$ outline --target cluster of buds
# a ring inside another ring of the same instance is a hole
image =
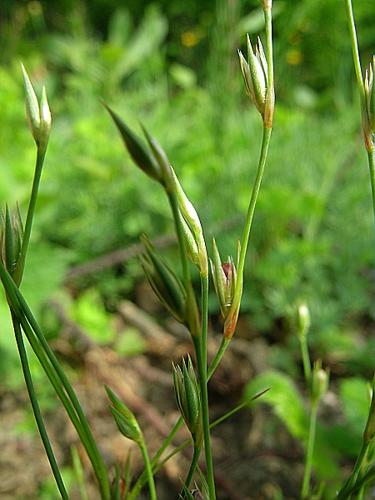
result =
[[[233,258],[229,256],[226,262],[222,262],[219,251],[217,247],[215,239],[213,239],[213,258],[210,262],[212,275],[215,291],[219,301],[221,314],[224,320],[224,336],[230,338],[233,336],[237,322],[239,310],[241,294],[239,296],[239,300],[237,299],[236,290],[239,284],[236,266],[238,266],[238,262],[240,253],[240,246],[238,243],[238,252],[236,265],[234,263]]]
[[[1,216],[0,239],[0,256],[2,263],[11,276],[14,276],[21,252],[23,239],[23,225],[18,205],[15,210],[9,210],[7,205]]]
[[[371,152],[374,148],[373,137],[375,130],[375,87],[374,82],[375,60],[374,56],[373,59],[366,70],[364,82],[364,108],[362,113],[363,117],[363,129],[365,141],[366,149]]]
[[[322,364],[321,360],[317,360],[313,365],[311,387],[311,398],[313,403],[317,404],[326,393],[328,389],[329,381],[329,371],[322,368]]]
[[[252,45],[249,36],[247,36],[247,49],[248,59],[246,59],[240,50],[238,51],[241,70],[243,77],[247,94],[250,98],[267,124],[272,125],[273,103],[273,89],[268,89],[268,64],[260,38],[258,38],[255,48]],[[267,104],[270,109],[267,109]],[[267,102],[267,96],[269,101]]]
[[[51,128],[52,121],[45,88],[43,85],[41,98],[39,103],[35,92],[29,77],[23,65],[22,68],[26,98],[26,109],[32,133],[38,149],[39,147],[44,153],[47,147]]]
[[[141,263],[151,287],[160,301],[176,320],[181,323],[189,326],[192,335],[198,335],[200,331],[200,324],[198,308],[195,300],[189,300],[183,284],[173,271],[159,256],[146,236],[142,236],[142,240],[145,250],[144,254],[141,257]]]
[[[105,386],[105,389],[109,398],[111,402],[111,412],[119,430],[124,436],[131,440],[135,442],[139,445],[143,443],[143,435],[139,425],[135,416],[131,411],[118,397],[108,386]]]
[[[178,202],[181,222],[183,228],[186,247],[189,257],[193,263],[197,265],[202,276],[208,276],[208,258],[201,225],[198,215],[194,207],[184,192],[170,163],[166,154],[161,146],[155,138],[150,135],[146,129],[142,127],[143,132],[147,142],[148,148],[144,143],[111,108],[106,105],[105,106],[118,129],[126,147],[135,164],[150,177],[160,183],[167,192],[176,194]]]
[[[200,446],[202,439],[202,424],[200,408],[200,395],[199,386],[190,356],[187,361],[183,360],[181,365],[173,365],[173,376],[174,388],[177,405],[184,420],[191,434],[196,445]]]

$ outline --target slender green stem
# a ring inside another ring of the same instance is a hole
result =
[[[240,302],[242,293],[244,268],[248,245],[250,233],[256,205],[261,184],[263,178],[264,172],[272,130],[271,128],[263,127],[263,133],[261,150],[258,165],[255,182],[253,186],[242,237],[241,242],[241,248],[238,269],[237,273],[238,277],[233,302],[237,304]]]
[[[190,466],[184,485],[188,490],[189,488],[192,480],[197,466],[198,462],[200,456],[201,448],[194,445],[194,448],[192,460]]]
[[[337,500],[343,500],[349,497],[353,488],[354,488],[364,464],[365,464],[369,448],[369,444],[364,441],[362,443],[361,449],[359,453],[353,470],[351,474],[337,496]]]
[[[194,340],[196,354],[199,379],[200,383],[201,401],[202,417],[203,433],[204,443],[207,474],[207,480],[210,500],[216,500],[214,473],[212,455],[209,422],[209,414],[208,395],[206,375],[207,373],[207,366],[204,365],[202,348],[202,344],[198,336]]]
[[[315,442],[316,430],[316,426],[318,406],[318,401],[312,402],[310,416],[310,420],[308,440],[306,453],[306,457],[304,474],[301,495],[302,500],[310,498],[310,485],[312,469],[314,448]]]
[[[98,449],[85,415],[81,407],[77,397],[69,381],[45,338],[41,329],[22,295],[10,276],[0,262],[0,276],[7,294],[11,301],[12,306],[26,334],[29,331],[28,340],[32,339],[32,333],[33,331],[38,339],[32,344],[33,350],[37,349],[42,353],[43,359],[47,356],[48,362],[41,363],[47,374],[48,368],[50,375],[54,377],[55,381],[54,387],[56,392],[60,390],[59,398],[66,396],[62,390],[61,385],[64,387],[69,397],[74,408],[73,415],[68,412],[70,419],[74,418],[76,411],[78,416],[78,424],[82,431],[81,436],[86,436],[86,449],[89,455],[100,486],[103,498],[110,499],[110,488],[108,474],[104,463]],[[53,366],[52,373],[49,363]],[[65,400],[64,405],[68,411]],[[39,341],[41,345],[39,348]],[[77,433],[78,429],[76,425]]]
[[[207,380],[209,381],[216,370],[222,359],[230,343],[230,339],[227,338],[223,336],[218,350],[217,351],[208,369]]]
[[[178,206],[178,202],[176,194],[173,192],[167,192],[168,198],[170,204],[175,225],[175,228],[179,244],[180,256],[181,263],[183,275],[184,284],[187,291],[191,287],[190,280],[190,276],[188,260],[182,226],[180,218],[180,214]]]
[[[374,217],[374,223],[375,221],[375,166],[374,155],[374,151],[369,151],[367,152],[368,156],[368,160],[370,177],[372,196],[373,211]]]
[[[179,429],[180,429],[183,423],[183,418],[179,417],[172,429],[152,459],[152,465],[154,470],[158,464],[160,458],[164,452],[172,442]],[[230,343],[230,340],[223,337],[223,338],[218,350],[209,367],[207,379],[210,380],[210,379],[216,370],[226,350]],[[145,471],[139,476],[130,493],[127,500],[134,500],[137,496],[145,483],[146,477]],[[238,408],[240,409],[248,403],[243,403]],[[213,426],[211,424],[210,428]]]
[[[64,500],[68,500],[68,494],[65,488],[60,472],[44,423],[35,391],[30,370],[25,347],[19,322],[12,312],[12,318],[14,331],[20,358],[25,381],[26,386],[37,426],[46,452],[49,462],[61,496]]]
[[[362,72],[360,59],[358,45],[353,9],[351,0],[345,0],[348,21],[350,36],[352,51],[353,59],[357,81],[360,93],[361,100],[364,100],[365,93]]]
[[[192,441],[192,437],[184,441],[166,456],[161,462],[157,463],[154,469],[154,473],[160,470],[166,462],[170,460],[174,456],[187,447]],[[214,428],[221,423],[226,420],[249,404],[249,401],[244,401],[231,410],[220,417],[210,424],[210,429]],[[260,397],[270,389],[266,389],[257,394],[250,400],[252,401]],[[132,495],[129,499],[134,498]]]
[[[305,379],[308,384],[310,384],[311,378],[311,363],[308,349],[307,338],[307,337],[308,336],[304,335],[299,337],[301,352],[302,359]]]
[[[150,496],[150,500],[155,500],[157,499],[154,479],[152,467],[147,449],[147,448],[143,440],[142,441],[139,445],[143,457],[144,463],[149,485]]]
[[[40,181],[44,161],[46,152],[46,148],[38,148],[37,151],[36,163],[30,199],[28,209],[22,244],[20,255],[18,260],[14,279],[18,286],[21,282],[28,248],[31,235],[32,226],[35,210],[37,200]]]

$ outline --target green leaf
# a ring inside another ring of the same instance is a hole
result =
[[[268,371],[258,376],[248,383],[245,389],[245,398],[250,399],[257,393],[262,390],[269,387],[270,389],[258,402],[253,404],[265,403],[270,405],[275,413],[282,421],[293,436],[299,439],[305,439],[307,434],[308,424],[308,416],[301,397],[293,381],[286,375],[280,372],[274,371]]]

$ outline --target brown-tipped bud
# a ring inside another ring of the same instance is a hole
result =
[[[313,365],[312,378],[311,392],[311,396],[313,403],[317,403],[326,393],[328,389],[329,381],[329,371],[322,368],[322,364],[321,360],[317,360]]]
[[[173,378],[176,401],[179,409],[188,428],[191,433],[194,440],[197,444],[200,444],[202,437],[202,425],[200,407],[200,393],[198,384],[190,356],[187,357],[187,363],[184,359],[181,366],[177,365],[173,367]]]
[[[7,206],[2,214],[0,232],[0,257],[4,266],[10,274],[13,277],[18,262],[21,251],[23,238],[23,227],[20,212],[18,206],[13,210],[9,210]]]
[[[374,134],[375,130],[375,87],[374,82],[375,60],[374,56],[373,59],[366,70],[365,74],[364,83],[364,108],[362,111],[362,124],[366,148],[370,153],[374,148],[374,143],[372,135]]]
[[[145,248],[145,253],[141,258],[141,262],[146,276],[153,290],[161,302],[176,320],[184,324],[187,322],[187,299],[185,290],[181,282],[170,268],[157,254],[151,243],[145,235],[141,238]]]
[[[222,263],[219,251],[217,247],[215,239],[213,239],[213,260],[210,261],[211,265],[211,269],[214,286],[219,301],[221,313],[224,320],[226,320],[233,301],[235,288],[236,286],[237,274],[236,267],[233,261],[232,257],[228,257],[228,262]]]

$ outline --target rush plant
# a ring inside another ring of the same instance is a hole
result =
[[[263,133],[255,179],[249,193],[249,203],[240,240],[233,245],[233,255],[223,261],[215,238],[209,257],[203,228],[197,211],[184,189],[163,148],[144,126],[142,139],[108,104],[104,105],[116,127],[132,160],[164,193],[172,214],[179,247],[180,269],[176,270],[158,253],[147,238],[143,237],[144,251],[141,262],[146,276],[154,292],[170,314],[189,331],[195,354],[193,361],[189,356],[173,366],[172,373],[176,403],[181,415],[154,456],[150,456],[141,427],[132,411],[109,387],[105,388],[109,401],[109,409],[121,434],[137,444],[144,462],[144,470],[135,481],[131,480],[129,460],[122,476],[118,468],[113,476],[102,456],[83,409],[65,372],[48,343],[20,288],[25,267],[38,193],[52,122],[45,88],[39,101],[26,71],[22,67],[26,96],[26,109],[36,148],[36,163],[30,199],[24,227],[19,208],[4,207],[0,236],[0,278],[4,288],[12,319],[15,337],[26,385],[36,423],[60,494],[63,499],[69,498],[43,419],[34,385],[24,342],[26,338],[74,427],[91,464],[102,500],[136,499],[147,483],[151,500],[158,498],[154,476],[172,456],[188,446],[193,446],[192,460],[181,487],[180,498],[194,498],[191,488],[192,480],[197,479],[202,499],[216,500],[216,491],[211,436],[212,428],[250,403],[246,400],[213,423],[209,417],[208,383],[222,359],[236,331],[244,285],[244,273],[255,210],[265,170],[272,133],[275,102],[272,27],[272,0],[262,0],[265,28],[264,45],[259,38],[255,44],[247,36],[247,54],[237,53],[247,95],[259,114]],[[301,499],[320,498],[323,492],[313,493],[311,483],[316,428],[319,403],[327,390],[329,375],[319,360],[311,365],[307,340],[310,321],[307,305],[298,306],[297,331],[301,349],[305,379],[309,390],[309,427],[305,458],[305,470],[301,488]],[[375,215],[374,119],[374,65],[372,61],[363,79],[359,57],[351,1],[346,0],[355,65],[361,100],[363,136],[368,157]],[[363,498],[366,490],[375,477],[373,459],[375,432],[375,397],[373,383],[371,403],[361,449],[353,471],[338,494],[338,498]],[[222,314],[223,327],[221,343],[210,365],[207,358],[209,271]],[[185,424],[191,436],[170,454],[165,453],[179,429]],[[200,297],[196,296],[193,286],[194,273],[200,277]],[[205,469],[198,467],[204,456]],[[262,391],[252,398],[260,397],[266,391]]]

